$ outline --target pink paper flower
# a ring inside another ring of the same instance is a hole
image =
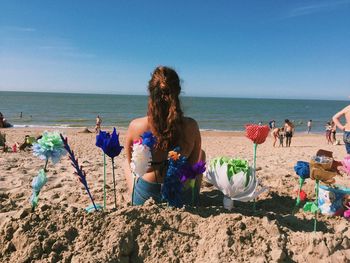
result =
[[[134,139],[133,144],[137,144],[138,145],[142,144],[142,139],[141,138],[136,140],[135,141]]]
[[[348,174],[349,176],[350,174],[350,155],[348,155],[348,157],[347,155],[341,163],[342,163],[342,170]]]
[[[346,210],[345,212],[344,210],[344,217],[348,219],[350,218],[350,210]]]

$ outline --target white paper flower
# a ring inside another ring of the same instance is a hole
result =
[[[147,171],[150,166],[150,163],[152,159],[152,157],[150,149],[148,146],[137,143],[134,143],[130,166],[131,166],[131,170],[137,175],[139,176],[143,176]]]
[[[250,201],[254,199],[262,192],[267,189],[263,189],[257,192],[256,190],[258,183],[254,169],[250,167],[248,172],[241,171],[232,175],[229,179],[228,172],[228,163],[213,162],[210,166],[206,174],[207,179],[211,183],[221,191],[224,195],[232,200],[236,200],[244,202]]]

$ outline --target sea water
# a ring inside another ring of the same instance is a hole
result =
[[[18,127],[29,126],[53,126],[76,127],[89,127],[94,126],[97,114],[103,118],[102,126],[126,127],[132,119],[143,116],[147,113],[147,96],[123,95],[81,94],[52,93],[16,92],[0,91],[0,110],[10,123]],[[307,121],[311,119],[313,124],[312,132],[323,132],[326,122],[331,120],[333,115],[347,105],[349,101],[321,100],[268,99],[225,98],[201,97],[180,97],[185,115],[196,119],[202,130],[243,131],[245,124],[261,122],[266,125],[270,120],[276,120],[276,126],[282,126],[286,118],[295,123],[297,132],[306,132]]]

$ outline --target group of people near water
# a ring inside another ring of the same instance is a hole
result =
[[[277,147],[276,146],[277,141],[279,141],[279,147],[290,147],[292,139],[293,136],[295,131],[295,127],[293,123],[289,119],[285,119],[285,121],[283,127],[276,127],[276,122],[273,120],[269,122],[269,126],[271,130],[271,133],[273,137],[273,147]],[[285,145],[284,142],[284,138],[285,140]]]

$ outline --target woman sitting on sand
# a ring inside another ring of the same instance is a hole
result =
[[[180,80],[176,72],[172,69],[167,67],[160,66],[155,69],[149,82],[148,89],[149,95],[147,116],[131,121],[126,136],[125,148],[126,152],[126,179],[129,191],[133,194],[133,201],[137,206],[142,204],[151,197],[157,202],[162,202],[161,188],[167,169],[168,152],[179,146],[181,155],[187,157],[190,164],[194,164],[201,159],[204,160],[204,152],[201,151],[201,135],[196,121],[188,117],[184,117],[180,104],[179,96],[181,91]],[[157,140],[152,151],[152,163],[146,174],[138,174],[132,173],[130,166],[131,162],[133,142],[139,139],[146,131],[151,131]],[[197,200],[202,177],[200,174],[197,178],[195,185]],[[135,185],[133,185],[133,176],[136,176]],[[183,197],[186,204],[186,197]]]

